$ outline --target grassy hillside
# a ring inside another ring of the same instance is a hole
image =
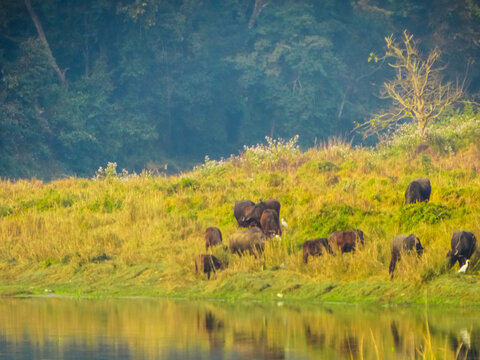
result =
[[[462,230],[473,231],[480,239],[480,148],[480,117],[472,112],[454,115],[428,129],[428,139],[421,142],[413,133],[413,127],[406,126],[393,138],[374,149],[354,147],[338,139],[303,152],[296,145],[296,139],[285,141],[267,139],[267,145],[247,146],[240,154],[221,161],[208,160],[190,172],[171,177],[145,172],[140,175],[117,171],[114,163],[98,171],[94,179],[71,178],[45,183],[35,179],[12,182],[4,179],[0,184],[0,292],[9,295],[51,292],[78,295],[131,295],[273,299],[281,295],[283,299],[307,299],[328,301],[478,303],[480,298],[479,263],[475,254],[467,275],[457,275],[458,265],[448,270],[445,258],[453,231]],[[264,255],[258,258],[232,255],[218,247],[212,252],[230,263],[228,269],[217,273],[210,281],[193,271],[195,254],[205,253],[204,232],[209,225],[219,227],[227,244],[229,236],[238,229],[232,211],[235,200],[250,199],[256,202],[260,199],[277,198],[282,204],[280,217],[288,223],[281,238],[268,241]],[[304,241],[316,237],[326,237],[336,229],[361,228],[369,239],[357,253],[315,258],[306,265],[302,262],[301,246]],[[426,250],[421,260],[406,256],[398,263],[394,281],[389,280],[390,242],[398,233],[416,233]],[[404,192],[409,182],[419,176],[430,177],[432,193],[430,203],[403,206]]]

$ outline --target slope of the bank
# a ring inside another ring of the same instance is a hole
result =
[[[411,147],[392,144],[376,149],[354,148],[340,140],[303,152],[291,141],[269,140],[268,144],[247,148],[241,154],[222,161],[207,160],[189,173],[167,177],[148,173],[136,174],[117,173],[113,163],[92,179],[72,178],[46,183],[33,179],[13,182],[5,180],[0,183],[0,292],[4,295],[50,293],[90,296],[110,296],[137,295],[208,298],[257,299],[308,299],[318,301],[405,303],[429,302],[457,304],[480,303],[478,280],[479,264],[475,253],[467,274],[457,275],[458,265],[448,270],[445,258],[453,231],[466,230],[480,236],[480,152],[476,143],[464,143],[452,152],[444,153],[430,143]],[[232,212],[235,201],[241,199],[261,200],[275,197],[281,204],[280,216],[287,224],[280,238],[269,240],[261,257],[232,255],[228,250],[228,238],[239,229]],[[329,236],[335,230],[361,228],[366,235],[365,245],[352,254],[312,258],[307,265],[303,263],[301,250],[304,240]],[[390,245],[393,237],[400,233],[415,233],[426,249],[421,259],[405,255],[398,264],[393,282],[389,279]],[[404,205],[404,192],[410,181],[419,177],[428,177],[433,185],[429,203]],[[196,255],[208,252],[229,263],[228,268],[213,275],[208,281],[205,274],[195,274],[194,259]],[[222,232],[224,245],[205,251],[204,229],[216,225]]]

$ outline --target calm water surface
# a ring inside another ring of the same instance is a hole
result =
[[[330,304],[234,303],[160,300],[154,299],[116,299],[100,300],[49,298],[6,299],[0,299],[0,359],[256,359],[413,359],[434,353],[438,359],[480,359],[480,312],[478,308],[463,309],[422,307],[418,308],[395,307],[389,308]]]

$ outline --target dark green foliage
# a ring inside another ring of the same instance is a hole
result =
[[[336,172],[340,168],[333,163],[329,161],[323,161],[319,163],[318,164],[318,168],[320,172],[327,172],[335,170]]]
[[[362,211],[347,205],[330,205],[323,208],[318,215],[314,216],[311,220],[311,227],[319,237],[328,237],[333,232],[339,230],[346,230],[354,228],[352,216],[354,216]]]
[[[42,211],[50,209],[56,206],[64,207],[68,207],[73,206],[74,200],[72,195],[65,194],[61,194],[57,191],[52,189],[42,198],[36,202],[36,209]]]
[[[114,211],[122,209],[123,205],[123,200],[114,198],[113,196],[107,193],[106,193],[103,198],[102,200],[98,199],[94,202],[88,206],[88,209],[92,211],[98,212],[109,213],[113,213]]]
[[[175,193],[180,190],[191,189],[195,190],[198,189],[199,185],[198,181],[195,180],[187,177],[183,178],[179,181],[180,182],[170,184],[167,190],[167,194],[171,195]]]
[[[435,5],[417,0],[380,2],[364,1],[271,1],[257,14],[253,14],[254,1],[232,0],[183,1],[149,0],[145,1],[95,0],[78,1],[32,0],[32,6],[42,24],[55,61],[66,76],[65,86],[60,82],[23,2],[6,0],[0,3],[0,154],[0,176],[14,178],[35,176],[49,180],[66,174],[91,177],[101,164],[114,161],[131,172],[168,165],[168,171],[177,172],[202,160],[206,155],[216,158],[238,152],[243,145],[262,142],[266,136],[290,138],[299,133],[301,146],[310,146],[333,135],[349,136],[355,119],[363,119],[383,105],[375,95],[390,69],[366,61],[370,52],[381,53],[386,32],[401,32],[406,27],[428,48],[440,44],[449,65],[447,77],[453,79],[465,70],[465,58],[477,59],[480,53],[476,36],[479,32],[478,7],[470,1],[441,2]],[[480,135],[475,128],[468,137],[431,135],[431,144],[442,151],[455,151]],[[479,67],[470,66],[470,91],[479,91]],[[325,163],[318,171],[333,171]],[[210,175],[222,169],[218,167],[207,171]]]
[[[398,215],[399,224],[402,229],[409,230],[420,223],[435,224],[451,217],[453,212],[451,208],[445,205],[437,204],[429,202],[428,203],[422,202],[421,203],[411,204],[400,207]]]
[[[105,253],[102,254],[91,258],[90,261],[96,263],[104,262],[105,261],[110,260],[113,258]]]
[[[0,206],[0,217],[5,217],[11,215],[14,211],[12,207],[6,206]]]
[[[64,208],[73,206],[73,205],[77,198],[76,196],[68,193],[61,193],[54,189],[50,189],[41,197],[36,199],[32,199],[20,200],[18,204],[12,207],[6,207],[3,211],[0,207],[0,216],[6,216],[14,213],[20,211],[25,211],[29,209],[33,208],[39,211],[45,211],[59,207],[63,207]]]

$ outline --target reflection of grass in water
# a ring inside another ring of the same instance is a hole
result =
[[[380,353],[378,348],[377,343],[375,340],[375,338],[372,330],[370,327],[370,332],[374,346],[375,352],[378,360],[379,359],[384,358],[380,356]]]
[[[336,358],[370,359],[413,358],[419,343],[428,340],[432,345],[425,345],[421,350],[432,348],[441,359],[439,350],[443,344],[443,332],[450,332],[461,324],[468,323],[478,326],[470,314],[457,314],[447,316],[442,308],[431,316],[435,328],[443,330],[439,334],[426,337],[423,315],[418,309],[366,307],[359,307],[343,305],[295,304],[279,307],[262,303],[227,302],[161,301],[150,299],[91,300],[34,298],[25,300],[7,299],[0,300],[0,331],[7,336],[9,341],[21,342],[27,338],[40,346],[46,346],[54,335],[65,339],[60,346],[68,346],[68,339],[76,338],[78,342],[94,348],[98,340],[110,339],[116,343],[126,343],[136,358],[166,358],[166,349],[159,345],[166,344],[171,348],[225,349],[225,351],[241,351],[253,358],[263,357],[257,352],[279,349],[280,353],[291,350],[299,351],[299,357],[327,359]],[[390,328],[392,320],[396,323],[400,337],[400,342],[394,353],[390,351],[395,344]],[[444,350],[445,359],[454,357],[455,349]],[[5,329],[23,329],[10,335]]]
[[[447,354],[448,344],[448,336],[445,336],[445,342],[443,346],[443,353],[441,347],[434,347],[432,337],[431,335],[429,322],[427,316],[425,316],[425,327],[423,335],[423,345],[415,349],[422,359],[434,360],[438,358],[447,359],[451,357]],[[467,346],[463,357],[460,357],[460,352],[464,344],[462,339],[457,348],[452,350],[455,351],[455,359],[467,359],[469,349]]]
[[[425,332],[423,336],[424,338],[424,342],[423,349],[419,348],[417,348],[417,352],[418,352],[422,359],[436,359],[435,353],[434,353],[432,345],[432,341],[430,331],[430,329],[427,316],[426,318],[425,316]]]

